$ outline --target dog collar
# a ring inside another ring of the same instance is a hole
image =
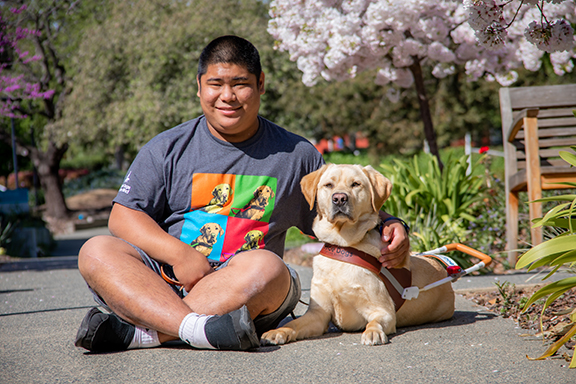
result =
[[[411,287],[411,271],[407,269],[387,269],[387,273],[388,277],[381,272],[382,266],[380,262],[374,257],[364,252],[351,247],[341,247],[330,244],[325,244],[319,254],[329,258],[345,262],[359,266],[369,270],[377,275],[384,283],[390,295],[394,302],[396,311],[398,311],[405,301],[402,297],[401,293],[394,287],[398,284],[404,288]],[[397,280],[393,283],[390,278]]]
[[[212,245],[208,243],[199,241],[189,244],[193,247],[200,246],[204,246],[208,248],[212,248]]]

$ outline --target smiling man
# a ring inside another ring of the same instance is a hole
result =
[[[180,339],[195,348],[212,349],[246,350],[257,347],[262,333],[277,326],[295,307],[300,296],[300,285],[297,274],[282,259],[286,231],[294,225],[309,235],[314,216],[300,190],[299,179],[323,165],[322,157],[309,142],[259,116],[260,97],[264,92],[265,77],[261,69],[258,51],[249,41],[235,36],[223,36],[209,43],[200,56],[197,79],[199,97],[204,115],[161,133],[144,146],[130,167],[129,174],[115,199],[108,227],[113,235],[91,238],[82,248],[79,255],[79,270],[105,312],[93,307],[82,320],[76,339],[76,346],[97,352],[153,347],[167,341]],[[408,253],[408,236],[399,221],[386,221],[383,236],[389,243],[380,260],[390,266],[399,265]],[[266,201],[254,215],[240,215],[256,196],[254,191],[266,190]],[[226,184],[228,197],[217,209],[212,209],[215,189]],[[206,228],[217,228],[206,241]]]

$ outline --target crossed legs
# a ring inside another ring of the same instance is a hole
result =
[[[277,255],[265,250],[248,251],[236,255],[227,266],[205,276],[195,285],[183,300],[166,283],[162,278],[144,264],[139,254],[130,244],[111,236],[101,236],[90,239],[82,248],[79,255],[79,270],[90,287],[102,297],[115,314],[130,323],[140,327],[157,330],[160,342],[179,339],[179,328],[184,318],[191,313],[210,315],[224,315],[246,305],[251,318],[272,313],[284,302],[290,287],[290,274],[283,261]]]

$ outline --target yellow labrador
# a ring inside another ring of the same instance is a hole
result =
[[[313,259],[313,276],[311,284],[311,298],[309,308],[305,314],[282,327],[265,333],[262,338],[265,343],[280,344],[321,335],[327,331],[330,320],[343,331],[355,331],[364,330],[361,339],[363,345],[376,345],[386,343],[388,334],[396,333],[396,327],[415,325],[445,320],[452,317],[454,310],[454,294],[451,284],[445,284],[433,289],[421,292],[417,299],[406,300],[397,313],[391,297],[382,280],[374,273],[363,267],[319,255]],[[317,216],[313,225],[313,230],[320,241],[340,247],[352,247],[378,259],[382,245],[380,232],[376,228],[380,221],[378,211],[391,193],[391,182],[381,174],[369,166],[329,164],[304,177],[301,182],[302,190],[311,208],[316,204]],[[411,256],[406,258],[405,268],[412,269],[412,286],[422,287],[448,276],[439,262],[423,257]]]

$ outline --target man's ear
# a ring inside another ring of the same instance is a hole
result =
[[[303,177],[300,183],[303,194],[310,206],[311,211],[314,207],[318,186],[319,181],[321,177],[326,170],[329,165],[323,165],[321,168]]]
[[[200,75],[199,77],[198,74],[196,78],[198,87],[197,96],[200,97],[201,83]]]
[[[259,82],[259,91],[260,95],[263,95],[265,92],[265,75],[263,71],[262,71],[260,75]]]
[[[370,181],[371,185],[372,205],[375,212],[378,212],[391,193],[392,185],[391,181],[385,177],[379,172],[369,165],[365,167],[364,166],[363,171],[366,175]]]

